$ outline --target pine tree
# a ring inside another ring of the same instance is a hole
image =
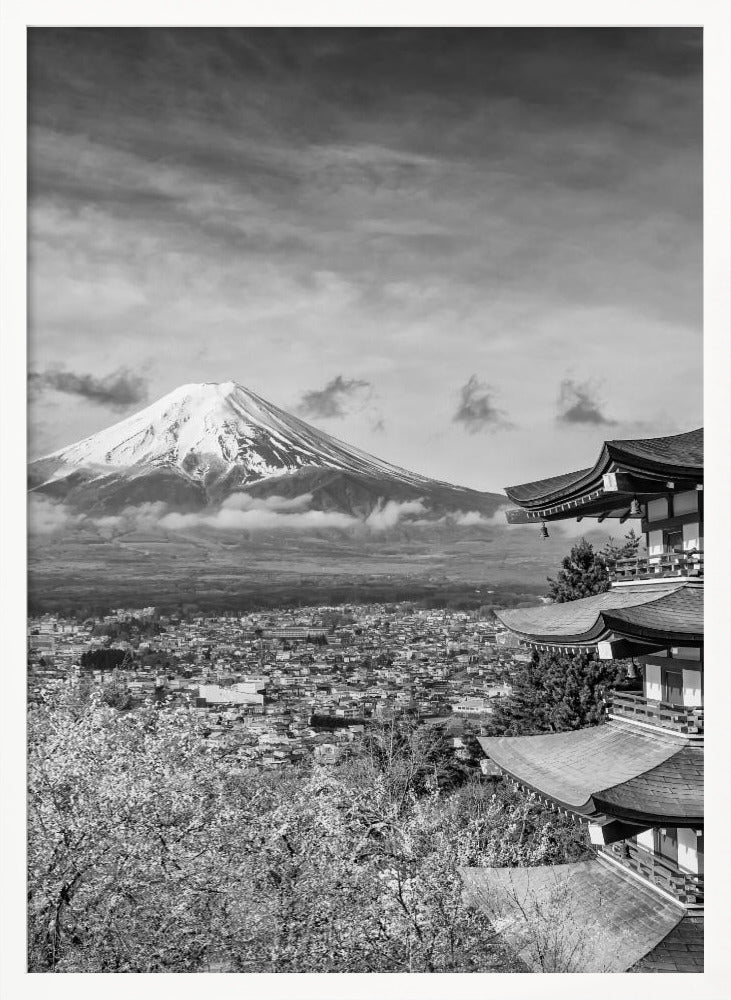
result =
[[[602,554],[595,551],[593,545],[583,537],[562,560],[561,568],[555,578],[548,577],[549,589],[548,596],[556,603],[562,603],[587,597],[609,590],[610,581],[607,563]]]
[[[600,723],[604,715],[603,700],[606,690],[615,686],[626,677],[626,665],[621,661],[601,661],[591,652],[570,656],[553,651],[534,653],[528,663],[518,665],[511,679],[511,694],[497,703],[488,727],[493,734],[521,734],[571,730]],[[584,537],[571,548],[555,578],[549,578],[549,597],[557,604],[592,596],[607,591],[610,586],[609,569],[617,559],[636,554],[641,539],[631,530],[620,544],[610,538],[604,548],[598,553]]]
[[[626,668],[622,661],[598,660],[591,652],[570,656],[551,651],[532,654],[530,662],[519,664],[511,679],[511,694],[505,698],[498,700],[489,723],[490,734],[523,735],[533,733],[573,730],[600,723],[604,713],[603,700],[605,692],[619,683],[626,675]]]
[[[632,527],[625,537],[624,541],[616,542],[611,536],[599,554],[609,568],[613,567],[618,559],[637,557],[641,541],[641,538]]]

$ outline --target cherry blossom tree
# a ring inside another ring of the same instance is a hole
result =
[[[33,971],[82,972],[378,972],[507,971],[514,967],[484,915],[465,904],[460,868],[471,865],[539,863],[572,859],[583,848],[533,800],[514,791],[474,779],[455,790],[441,756],[439,737],[421,728],[385,726],[372,732],[361,748],[342,764],[300,766],[271,774],[241,762],[234,746],[224,753],[208,743],[194,710],[151,704],[125,712],[83,687],[51,690],[30,707],[29,730],[29,968]]]

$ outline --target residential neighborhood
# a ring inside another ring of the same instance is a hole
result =
[[[29,698],[58,684],[85,684],[101,688],[110,704],[131,710],[148,700],[191,707],[203,723],[210,745],[234,753],[241,761],[270,768],[300,761],[311,755],[322,761],[336,761],[349,743],[358,739],[368,721],[406,713],[422,721],[470,719],[476,726],[491,713],[495,700],[507,695],[512,667],[529,656],[499,623],[473,612],[416,609],[410,604],[324,607],[240,615],[186,617],[159,613],[156,608],[117,609],[99,619],[78,620],[52,615],[29,619]]]

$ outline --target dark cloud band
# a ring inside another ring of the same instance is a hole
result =
[[[146,401],[148,394],[147,380],[125,369],[121,369],[102,377],[56,369],[50,369],[44,372],[29,372],[29,389],[36,392],[47,389],[78,396],[94,403],[114,409],[121,409]]]

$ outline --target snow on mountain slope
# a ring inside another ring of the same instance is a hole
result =
[[[53,478],[66,474],[69,467],[98,467],[100,471],[112,468],[161,467],[176,468],[192,479],[201,479],[210,471],[220,472],[235,465],[244,465],[252,481],[311,466],[339,469],[344,471],[392,476],[411,483],[427,483],[426,479],[389,464],[345,444],[290,415],[234,382],[183,385],[146,408],[100,432],[38,460],[59,466]]]
[[[33,462],[29,469],[30,488],[82,508],[109,511],[135,504],[162,501],[177,509],[197,508],[220,501],[232,492],[251,489],[261,496],[270,491],[291,496],[310,492],[317,507],[363,514],[379,499],[407,500],[429,495],[440,510],[451,509],[493,511],[504,498],[432,480],[397,467],[348,445],[289,414],[235,382],[185,384],[135,414],[106,429]]]

